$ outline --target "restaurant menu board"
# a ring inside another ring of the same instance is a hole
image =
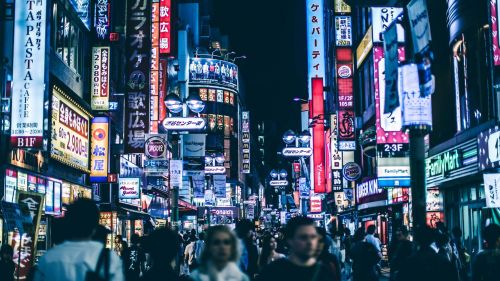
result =
[[[74,102],[61,91],[58,87],[54,86],[52,98],[51,133],[51,157],[69,166],[85,172],[89,172],[89,141],[90,119],[90,114]]]

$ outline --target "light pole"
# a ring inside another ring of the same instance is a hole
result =
[[[269,174],[272,180],[270,181],[270,185],[276,189],[276,188],[280,190],[281,192],[280,201],[282,210],[286,210],[287,209],[286,204],[286,190],[285,190],[288,183],[287,179],[288,173],[284,168],[279,171],[272,169]]]
[[[183,101],[181,99],[178,95],[171,93],[165,98],[164,102],[168,112],[169,116],[163,120],[163,125],[168,132],[172,132],[172,137],[173,147],[177,148],[173,150],[173,159],[177,160],[181,160],[181,153],[179,143],[179,132],[205,128],[205,123],[204,119],[198,117],[200,112],[204,111],[205,105],[198,94],[191,94],[188,98]],[[172,225],[175,230],[177,230],[179,226],[179,186],[170,186],[171,190],[170,199]],[[194,115],[194,117],[190,117],[189,115]],[[175,135],[174,132],[178,132]]]

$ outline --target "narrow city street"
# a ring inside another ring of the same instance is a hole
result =
[[[500,0],[252,0],[0,0],[0,281],[432,281],[499,281],[500,271]]]

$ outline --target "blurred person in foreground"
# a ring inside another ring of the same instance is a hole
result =
[[[275,261],[266,267],[258,277],[257,280],[262,281],[275,281],[279,280],[294,281],[332,281],[332,276],[327,267],[317,260],[318,242],[318,235],[314,221],[306,217],[294,217],[288,221],[285,230],[285,239],[289,249],[289,254],[288,258]]]
[[[378,281],[379,279],[377,273],[377,266],[380,259],[380,254],[376,247],[371,243],[365,241],[365,233],[364,228],[358,228],[354,234],[352,246],[351,251],[351,257],[353,261],[352,268],[352,273],[353,281]]]
[[[264,268],[269,264],[274,261],[283,258],[285,258],[285,255],[277,252],[276,250],[277,248],[277,242],[275,238],[269,233],[265,233],[262,239],[262,248],[261,253],[259,257],[259,267],[261,271]]]
[[[396,276],[395,280],[400,281],[444,281],[458,281],[458,274],[451,262],[439,254],[430,246],[436,241],[437,235],[436,231],[426,226],[425,227],[417,228],[414,237],[418,247],[418,250],[402,263],[399,271]]]
[[[483,234],[484,239],[486,243],[485,249],[478,254],[475,259],[473,263],[472,272],[472,281],[491,281],[495,280],[498,281],[500,278],[500,226],[496,224],[490,224],[484,229]]]
[[[201,255],[199,267],[191,274],[190,278],[195,281],[249,281],[249,278],[241,271],[236,262],[239,260],[238,247],[238,240],[235,234],[227,227],[223,225],[218,225],[209,228],[206,234],[205,246]]]
[[[91,240],[92,236],[97,228],[99,219],[99,211],[96,205],[92,200],[86,199],[79,199],[72,204],[68,206],[65,218],[65,223],[68,233],[68,239],[64,242],[50,249],[45,255],[41,257],[35,272],[34,281],[40,281],[44,280],[53,281],[65,281],[69,280],[74,281],[97,280],[124,281],[122,263],[119,257],[112,252],[106,249],[102,243]]]
[[[151,266],[140,279],[142,281],[159,281],[163,280],[168,281],[175,281],[179,280],[179,275],[174,270],[172,266],[172,261],[176,258],[181,242],[178,235],[175,231],[165,228],[158,228],[149,235],[145,241],[145,250],[149,253],[151,260]]]
[[[329,269],[332,281],[341,281],[341,270],[339,258],[334,254],[330,253],[328,245],[327,234],[323,227],[317,227],[317,231],[319,236],[317,250],[316,255],[319,262],[320,262]]]

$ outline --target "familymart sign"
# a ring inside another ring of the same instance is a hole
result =
[[[439,175],[446,176],[450,172],[458,169],[463,166],[462,157],[462,150],[457,148],[434,156],[430,158],[426,159],[426,177],[441,176]]]

